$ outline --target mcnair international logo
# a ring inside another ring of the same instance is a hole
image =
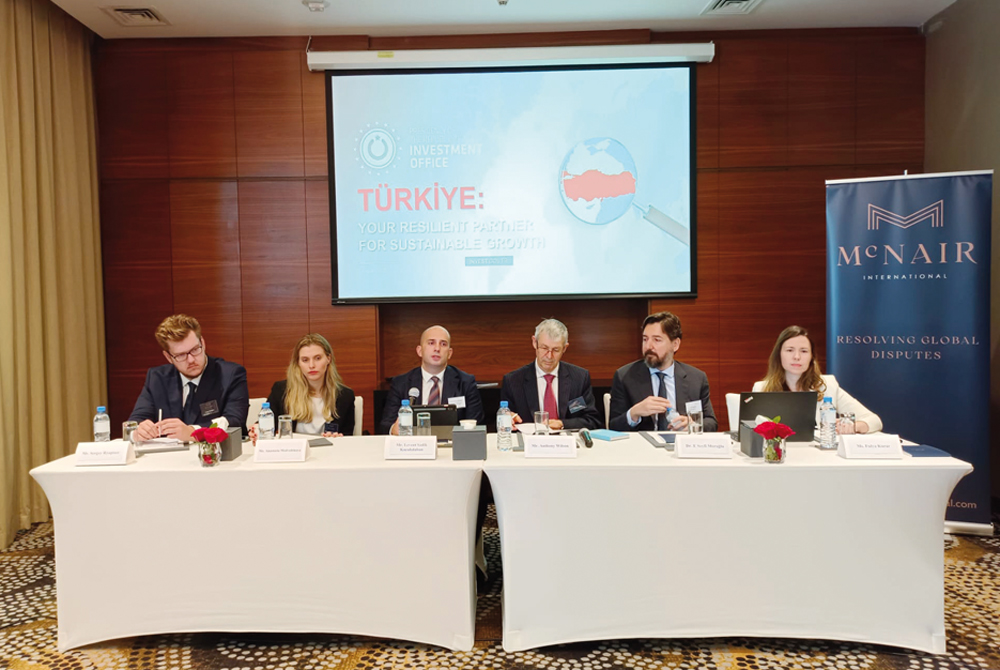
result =
[[[973,254],[975,249],[974,242],[939,240],[935,242],[902,242],[897,239],[894,243],[872,240],[868,245],[860,244],[846,247],[838,245],[837,266],[878,266],[889,267],[896,266],[927,267],[936,265],[970,263],[978,264]],[[944,200],[942,199],[904,216],[873,204],[868,203],[867,231],[882,231],[885,223],[906,231],[928,221],[930,229],[944,229]],[[864,278],[883,278],[900,279],[947,278],[945,274],[901,275],[868,275]]]
[[[868,230],[879,230],[881,224],[890,224],[903,229],[907,229],[929,219],[931,228],[940,228],[944,226],[944,200],[942,199],[923,208],[907,216],[900,215],[873,204],[868,204]]]

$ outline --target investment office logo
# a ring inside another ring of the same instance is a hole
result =
[[[362,167],[372,172],[385,170],[391,166],[398,154],[398,143],[391,129],[383,124],[372,124],[360,131],[360,136],[356,150],[357,159],[362,163]]]
[[[872,204],[868,204],[868,219],[867,226],[868,230],[879,230],[881,224],[890,224],[903,229],[907,229],[925,221],[930,221],[930,228],[943,228],[944,203],[942,199],[907,216],[903,216]]]

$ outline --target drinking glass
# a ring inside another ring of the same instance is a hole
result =
[[[432,435],[431,426],[431,416],[429,412],[417,412],[416,416],[417,424],[413,435],[422,436]]]
[[[128,442],[134,445],[137,444],[137,439],[134,433],[138,427],[138,421],[125,421],[122,425],[122,437],[123,441]]]
[[[856,418],[854,413],[846,412],[838,414],[837,434],[848,435],[853,435],[856,431],[855,422],[856,424]]]
[[[689,420],[688,427],[688,432],[691,434],[699,434],[703,433],[704,426],[703,411],[699,411],[697,412],[689,412],[688,415]]]
[[[292,415],[280,415],[278,419],[278,438],[280,439],[292,437]]]
[[[546,435],[550,433],[549,422],[549,413],[543,410],[534,412],[535,434]]]

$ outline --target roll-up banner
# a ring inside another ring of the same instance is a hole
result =
[[[992,171],[827,181],[828,304],[827,367],[845,389],[882,418],[884,431],[944,450],[974,466],[974,471],[957,485],[945,515],[951,530],[990,534],[989,425],[990,365],[990,270]]]

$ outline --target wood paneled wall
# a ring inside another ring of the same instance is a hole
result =
[[[637,31],[403,38],[325,37],[321,49],[377,49],[696,41],[715,41],[716,60],[697,67],[697,206],[698,298],[688,299],[331,306],[324,78],[305,68],[305,38],[130,40],[99,43],[95,65],[100,140],[101,204],[110,404],[113,417],[125,419],[142,385],[146,369],[163,361],[152,334],[162,317],[181,310],[200,318],[210,353],[247,365],[252,396],[266,396],[272,382],[282,377],[294,342],[305,332],[320,331],[333,343],[342,377],[369,403],[384,379],[416,365],[415,344],[424,326],[441,322],[453,332],[456,365],[487,381],[498,381],[505,372],[531,360],[530,335],[536,321],[552,315],[569,325],[572,345],[566,359],[590,369],[595,380],[607,382],[617,367],[639,357],[639,325],[648,311],[672,310],[682,318],[685,336],[678,357],[707,371],[717,412],[724,416],[724,393],[745,390],[762,375],[773,340],[783,327],[795,322],[813,331],[821,363],[825,357],[825,179],[919,172],[923,163],[924,40],[915,31],[861,29],[668,34]],[[374,418],[367,411],[364,426],[371,430]]]

